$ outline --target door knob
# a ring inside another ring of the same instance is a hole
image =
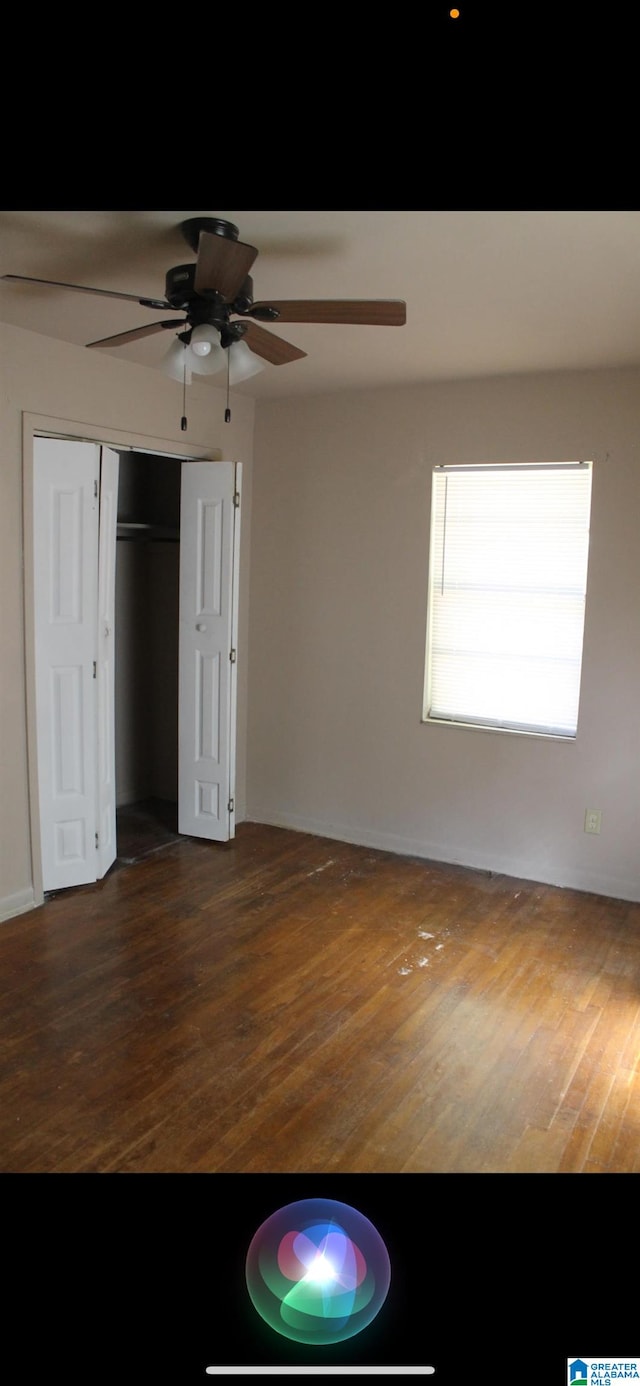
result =
[[[196,626],[197,631],[202,632],[206,631],[207,628],[205,623],[197,623]]]

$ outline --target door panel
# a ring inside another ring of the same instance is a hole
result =
[[[99,450],[95,444],[34,438],[34,569],[36,653],[36,722],[44,891],[80,884],[96,880],[96,767],[95,763],[97,568]]]
[[[97,666],[97,818],[98,846],[96,866],[97,879],[102,878],[116,858],[115,719],[114,706],[115,684],[115,578],[118,480],[119,460],[117,453],[106,447],[101,447],[98,571]]]
[[[182,463],[180,545],[179,722],[179,832],[222,842],[234,835],[236,821],[230,804],[233,800],[235,758],[231,753],[231,732],[235,725],[235,659],[234,632],[237,547],[240,511],[233,501],[236,488],[236,464],[232,463]]]

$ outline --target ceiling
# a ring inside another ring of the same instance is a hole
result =
[[[522,372],[640,365],[640,211],[591,211],[241,211],[217,208],[186,211],[0,211],[0,274],[18,274],[152,297],[164,297],[166,270],[195,259],[178,228],[181,222],[197,215],[221,217],[238,225],[240,238],[260,251],[252,270],[255,299],[338,298],[396,298],[408,303],[405,327],[291,324],[269,328],[308,353],[305,359],[265,369],[235,390],[259,399]],[[158,320],[168,315],[123,301],[53,289],[0,282],[0,320],[78,345]],[[158,369],[173,335],[166,332],[104,352],[116,359]],[[225,379],[218,376],[211,383],[219,388]]]

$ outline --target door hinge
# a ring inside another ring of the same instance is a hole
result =
[[[97,498],[98,496],[98,484],[97,480],[94,480],[94,497]]]
[[[229,656],[231,664],[236,662],[236,652],[235,648],[232,648],[230,652],[230,656]]]
[[[97,831],[95,833],[95,845],[97,851],[99,847],[99,835]]]
[[[97,661],[93,660],[93,678],[96,679],[97,675]]]
[[[236,490],[233,495],[233,504],[235,508],[239,508],[240,504],[240,493]]]
[[[227,808],[230,813],[234,811],[234,799],[230,798],[228,802]]]

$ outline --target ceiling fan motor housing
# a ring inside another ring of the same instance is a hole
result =
[[[229,323],[230,313],[245,311],[251,305],[253,284],[249,275],[243,285],[236,303],[228,305],[221,294],[211,290],[205,295],[197,293],[194,286],[197,265],[189,263],[177,266],[168,271],[165,281],[165,299],[173,308],[187,312],[187,321],[190,328],[202,324],[214,325],[221,333],[223,347],[239,339],[248,331],[245,323]]]
[[[222,295],[213,290],[198,294],[195,288],[195,281],[197,265],[190,263],[173,267],[165,276],[165,301],[175,308],[190,308],[198,302],[208,307],[212,304],[220,307],[225,306],[228,312],[244,313],[253,305],[253,279],[247,275],[233,302],[227,304]],[[273,318],[278,315],[274,311]]]
[[[193,263],[176,266],[166,273],[165,288],[165,298],[175,308],[188,308],[196,297],[194,286],[196,267]]]

